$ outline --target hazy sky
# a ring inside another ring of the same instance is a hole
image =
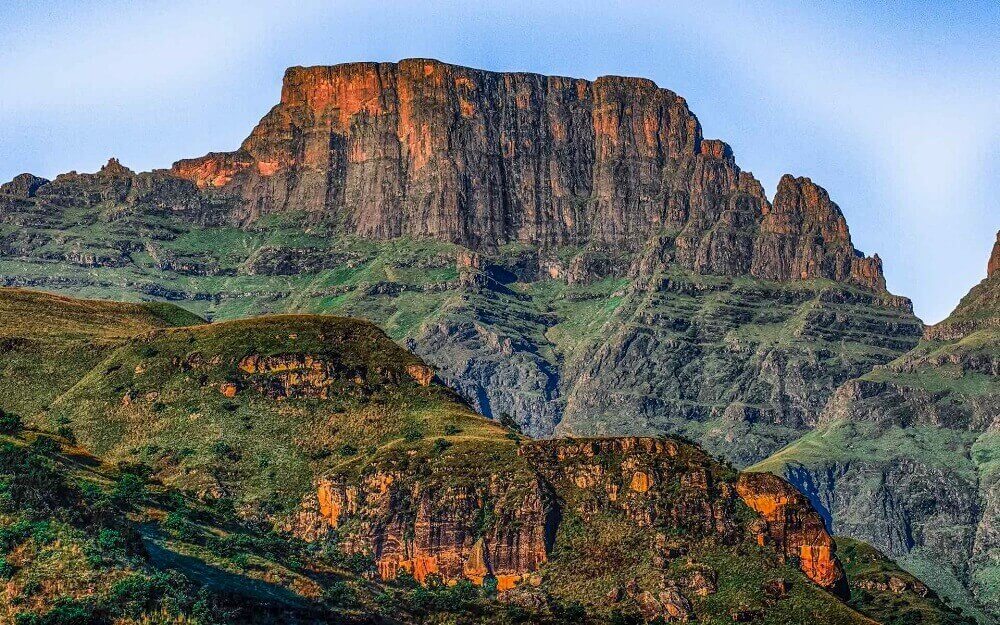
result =
[[[827,188],[847,216],[856,247],[883,257],[890,290],[913,298],[918,315],[930,323],[945,316],[965,292],[985,275],[985,263],[1000,221],[1000,2],[776,2],[473,2],[276,2],[189,0],[130,2],[27,2],[0,0],[0,180],[27,170],[48,177],[67,170],[94,171],[112,154],[134,169],[165,167],[178,158],[235,148],[278,98],[282,73],[286,66],[422,57],[495,70],[522,70],[590,78],[606,74],[645,76],[685,97],[702,123],[706,136],[730,142],[741,167],[754,173],[772,196],[782,173],[805,175]]]

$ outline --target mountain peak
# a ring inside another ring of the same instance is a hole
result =
[[[10,181],[0,186],[0,194],[4,194],[27,198],[33,197],[38,189],[50,181],[29,173],[23,173],[16,176]]]
[[[987,277],[971,289],[954,310],[945,320],[925,330],[925,338],[933,340],[955,340],[977,331],[990,328],[1000,328],[1000,233],[999,231],[987,267]]]
[[[130,176],[135,174],[134,171],[122,165],[118,159],[112,156],[105,165],[101,167],[98,173],[107,176]]]

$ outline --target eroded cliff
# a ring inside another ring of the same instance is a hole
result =
[[[678,231],[678,262],[700,273],[756,276],[780,280],[822,277],[885,290],[878,258],[867,259],[852,247],[845,219],[825,191],[806,178],[783,177],[772,206],[752,174],[740,171],[727,144],[703,138],[699,122],[680,96],[645,79],[608,76],[593,81],[519,73],[498,73],[461,67],[426,59],[409,59],[394,63],[366,63],[290,68],[285,74],[280,103],[266,115],[236,153],[216,153],[175,163],[172,171],[206,189],[219,188],[245,199],[237,217],[248,221],[270,212],[296,210],[340,218],[359,236],[381,239],[423,235],[473,248],[493,249],[512,242],[548,248],[591,244],[637,250],[657,231]]]
[[[739,475],[690,445],[667,438],[600,439],[501,442],[491,451],[466,446],[430,459],[414,454],[386,454],[368,466],[346,466],[320,477],[288,527],[305,538],[319,542],[334,540],[349,551],[373,555],[378,576],[389,580],[406,571],[419,581],[471,579],[476,585],[494,577],[499,591],[558,592],[579,577],[584,585],[599,580],[605,589],[587,602],[600,605],[606,593],[614,609],[636,608],[649,618],[695,619],[699,601],[712,594],[727,572],[715,570],[705,552],[735,554],[759,546],[775,566],[794,562],[814,584],[844,596],[845,580],[832,540],[807,499],[778,477],[762,475]],[[629,548],[623,557],[639,559],[632,566],[602,561],[598,553],[612,545]],[[491,462],[498,468],[488,473],[471,469]],[[516,449],[516,454],[496,464],[501,456]]]

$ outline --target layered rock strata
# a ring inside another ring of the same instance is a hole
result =
[[[237,151],[178,161],[171,171],[205,189],[221,189],[245,200],[235,215],[246,222],[268,213],[295,210],[339,218],[356,234],[379,240],[414,235],[449,241],[472,249],[491,249],[512,242],[549,247],[592,244],[638,250],[655,232],[678,231],[678,262],[701,273],[756,276],[778,280],[826,278],[884,290],[880,260],[863,256],[853,248],[842,213],[823,190],[806,178],[783,177],[772,206],[754,176],[740,170],[725,142],[703,139],[700,124],[681,97],[645,79],[610,76],[591,81],[522,73],[498,73],[459,67],[424,58],[396,62],[289,68],[284,79],[280,102],[262,120]]]
[[[402,570],[425,582],[434,574],[446,581],[467,578],[480,585],[486,577],[496,577],[499,590],[507,590],[539,573],[549,558],[567,517],[577,518],[585,525],[610,517],[619,518],[651,541],[648,547],[658,553],[662,568],[684,551],[666,537],[685,536],[685,543],[702,539],[731,545],[753,540],[796,563],[814,583],[839,593],[844,589],[844,576],[832,540],[809,501],[781,479],[767,475],[735,475],[692,446],[669,439],[625,438],[525,442],[519,447],[517,464],[505,473],[459,480],[432,473],[421,477],[377,465],[357,476],[335,472],[319,479],[291,528],[306,539],[321,540],[335,529],[344,548],[373,555],[377,572],[382,579],[394,579]],[[760,514],[751,524],[742,519],[740,510],[745,504]]]

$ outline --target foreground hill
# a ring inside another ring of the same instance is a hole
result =
[[[113,349],[135,337],[161,328],[203,322],[200,318],[176,306],[155,303],[135,304],[65,298],[26,290],[4,289],[0,302],[0,395],[0,408],[20,414],[34,414],[47,406],[61,394],[70,388]]]
[[[228,319],[265,313],[326,312],[370,319],[425,360],[479,412],[495,419],[509,414],[531,436],[681,433],[740,466],[750,465],[810,430],[835,387],[913,348],[922,330],[907,300],[887,293],[879,260],[854,249],[844,215],[824,190],[808,178],[784,176],[771,199],[723,142],[706,138],[683,98],[642,78],[603,77],[593,81],[530,74],[488,72],[415,58],[395,64],[359,63],[287,70],[279,103],[265,116],[238,150],[178,161],[170,170],[135,173],[113,160],[97,174],[64,173],[51,182],[25,174],[0,188],[0,284],[54,289],[78,295],[174,300],[210,319]]]
[[[927,330],[922,344],[902,357],[840,387],[827,405],[818,429],[754,468],[784,475],[806,493],[832,522],[833,531],[863,539],[897,558],[926,581],[972,611],[980,608],[994,619],[1000,618],[1000,536],[996,531],[1000,513],[1000,436],[1000,237],[988,264],[988,277],[969,292],[950,317]]]
[[[33,299],[53,321],[40,333],[59,336],[112,325],[67,315],[68,310],[130,311],[115,323],[136,323],[137,334],[108,346],[97,363],[36,412],[21,414],[27,429],[8,435],[1,468],[7,495],[0,528],[6,538],[8,619],[23,611],[48,624],[75,612],[101,619],[290,622],[323,622],[340,619],[413,622],[432,616],[447,622],[630,622],[660,618],[715,623],[872,623],[843,599],[851,592],[833,542],[806,498],[776,476],[738,473],[689,443],[671,439],[641,438],[532,441],[472,413],[452,392],[436,383],[429,369],[367,322],[333,317],[283,316],[205,325],[151,328],[134,320],[147,318],[148,310],[0,289],[0,301]],[[5,369],[3,382],[13,389],[32,372]],[[67,355],[36,351],[39,362]],[[177,318],[169,309],[151,317]],[[954,617],[935,603],[935,614]]]

